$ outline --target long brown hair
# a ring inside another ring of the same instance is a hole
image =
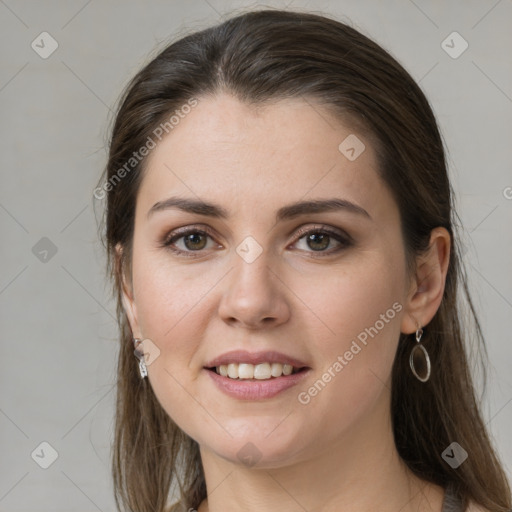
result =
[[[486,351],[480,326],[468,290],[457,231],[458,221],[453,205],[453,192],[448,177],[443,144],[431,107],[418,85],[394,58],[373,41],[346,24],[315,14],[265,9],[239,15],[210,28],[188,35],[166,47],[134,77],[122,95],[112,131],[108,163],[94,196],[101,200],[106,195],[105,240],[108,256],[108,273],[112,275],[120,330],[120,348],[117,372],[117,399],[112,464],[117,509],[142,512],[164,512],[171,492],[178,492],[183,508],[197,508],[206,495],[205,480],[197,443],[184,433],[163,410],[146,378],[141,381],[133,351],[132,334],[121,303],[122,271],[130,275],[130,256],[136,199],[146,159],[139,156],[139,149],[157,141],[158,127],[166,126],[166,134],[173,128],[167,120],[193,101],[224,91],[251,105],[292,97],[318,101],[344,122],[348,120],[370,136],[378,157],[380,174],[398,204],[408,267],[413,273],[415,257],[428,247],[431,230],[439,225],[447,229],[453,240],[443,299],[437,313],[427,327],[423,339],[436,371],[426,384],[414,379],[407,364],[412,337],[401,334],[392,373],[392,420],[397,451],[416,476],[444,487],[451,484],[467,506],[470,499],[491,510],[504,512],[512,508],[509,483],[490,440],[475,393],[466,345],[475,338],[484,372]],[[468,459],[455,470],[445,462],[441,454],[454,441],[468,451]],[[116,256],[116,245],[123,247],[122,257]]]

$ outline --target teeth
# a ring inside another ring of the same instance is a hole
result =
[[[273,377],[279,377],[283,375],[287,376],[297,371],[298,370],[291,365],[278,363],[262,363],[257,365],[242,363],[231,363],[227,365],[222,365],[215,368],[216,374],[233,379],[248,379],[267,380]]]

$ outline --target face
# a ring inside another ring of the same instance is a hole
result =
[[[131,273],[124,301],[134,336],[147,340],[149,381],[161,405],[178,426],[199,443],[202,448],[237,463],[246,455],[258,458],[260,467],[275,467],[312,457],[369,421],[377,431],[384,419],[375,415],[389,399],[390,377],[408,290],[398,208],[385,184],[378,177],[376,156],[368,139],[341,123],[312,101],[283,100],[256,110],[225,94],[198,100],[198,105],[152,150],[137,198]],[[206,368],[215,359],[236,349],[250,353],[231,362],[259,363],[255,367],[259,378],[232,380]],[[287,376],[264,378],[270,362],[293,359],[300,372]],[[171,204],[170,197],[210,203],[217,208],[190,209]],[[338,201],[329,208],[308,201]],[[256,361],[250,355],[273,351]],[[302,208],[289,206],[306,201]]]

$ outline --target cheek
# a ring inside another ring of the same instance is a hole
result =
[[[143,336],[152,340],[160,350],[160,357],[153,362],[154,366],[148,370],[149,375],[167,370],[182,381],[186,378],[190,380],[190,370],[197,371],[201,362],[197,354],[202,345],[203,334],[213,317],[215,304],[211,300],[220,276],[216,271],[204,272],[193,265],[173,265],[165,254],[148,251],[141,251],[140,256],[134,254],[133,271],[133,278],[136,297],[137,317]]]
[[[148,253],[143,253],[137,262],[134,257],[133,275],[138,319],[144,335],[159,341],[165,344],[175,338],[174,333],[190,324],[189,316],[197,315],[197,307],[214,284],[214,280],[198,271],[190,272],[191,267],[187,269],[181,269],[169,263],[165,256]]]
[[[196,274],[194,278],[186,273],[178,271],[161,262],[151,263],[146,256],[145,264],[137,269],[134,264],[134,283],[137,294],[137,313],[143,336],[150,339],[158,348],[159,353],[148,368],[148,377],[156,397],[168,415],[179,425],[190,433],[190,417],[195,418],[193,424],[202,425],[209,420],[207,411],[190,397],[198,395],[195,378],[199,361],[197,354],[202,344],[202,334],[213,312],[207,310],[208,304],[207,297],[214,284],[212,279]]]
[[[361,334],[360,339],[364,339],[364,333],[377,323],[378,336],[389,337],[388,332],[397,326],[402,306],[404,284],[399,274],[399,270],[387,264],[381,257],[367,258],[365,263],[348,265],[339,271],[331,270],[329,276],[314,276],[310,279],[295,283],[293,289],[305,305],[311,318],[310,326],[316,323],[327,338],[330,350],[321,350],[326,353],[340,350]]]
[[[332,424],[339,426],[339,422],[349,424],[366,411],[372,410],[372,405],[379,397],[390,376],[400,331],[403,283],[399,275],[399,269],[393,267],[391,261],[387,266],[381,257],[372,264],[354,265],[324,281],[321,287],[316,287],[311,284],[305,285],[296,293],[301,297],[309,297],[305,302],[318,318],[311,316],[311,321],[319,326],[315,350],[319,363],[312,387],[300,390],[304,393],[301,403],[328,410],[327,414],[334,420]],[[304,342],[313,345],[312,339]]]

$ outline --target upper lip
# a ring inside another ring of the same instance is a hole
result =
[[[206,364],[204,368],[211,368],[232,363],[246,363],[254,365],[267,362],[270,363],[275,363],[288,364],[296,368],[306,367],[307,365],[298,359],[275,351],[264,351],[252,353],[244,350],[235,350],[233,351],[227,352],[213,359]]]

